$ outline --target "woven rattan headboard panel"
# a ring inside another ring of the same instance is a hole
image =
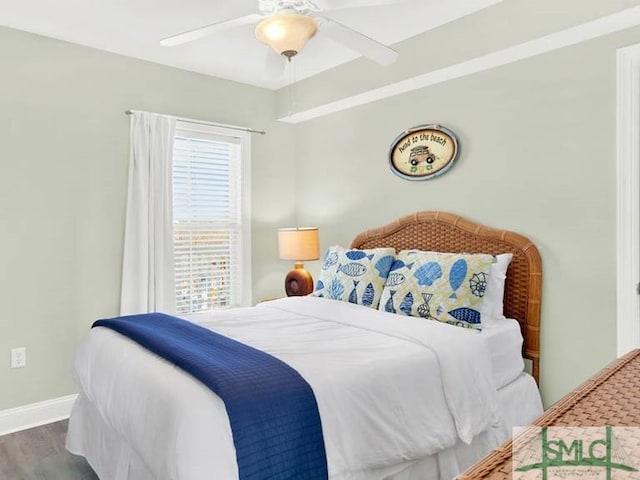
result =
[[[352,248],[394,247],[398,251],[405,249],[416,249],[446,252],[468,252],[496,254],[513,252],[513,259],[509,266],[505,285],[504,308],[505,317],[517,319],[520,323],[524,339],[523,355],[532,361],[534,378],[539,382],[539,333],[542,272],[540,255],[535,245],[522,235],[513,232],[486,227],[449,213],[441,212],[419,212],[401,218],[388,225],[363,232],[356,236],[351,244]]]

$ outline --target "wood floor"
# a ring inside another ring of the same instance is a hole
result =
[[[58,422],[0,437],[0,480],[98,480],[97,476],[82,457],[75,456],[66,451],[64,447],[67,428],[67,420]]]

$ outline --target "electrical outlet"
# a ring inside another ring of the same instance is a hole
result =
[[[11,349],[11,368],[20,368],[26,366],[26,347],[22,347]]]

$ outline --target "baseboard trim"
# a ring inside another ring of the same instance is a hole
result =
[[[0,411],[0,436],[31,428],[69,418],[72,406],[78,395],[67,396],[27,405]]]

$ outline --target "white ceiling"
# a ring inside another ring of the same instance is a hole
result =
[[[278,78],[265,78],[265,61],[268,48],[255,38],[252,24],[176,47],[164,47],[159,44],[160,39],[202,26],[258,12],[257,0],[0,0],[0,24],[6,26],[148,61],[267,88],[276,89],[286,86],[291,79],[301,80],[359,57],[355,52],[321,35],[314,37],[294,60],[294,73],[285,73]],[[399,4],[335,10],[328,16],[382,43],[390,45],[503,0],[407,0]]]

